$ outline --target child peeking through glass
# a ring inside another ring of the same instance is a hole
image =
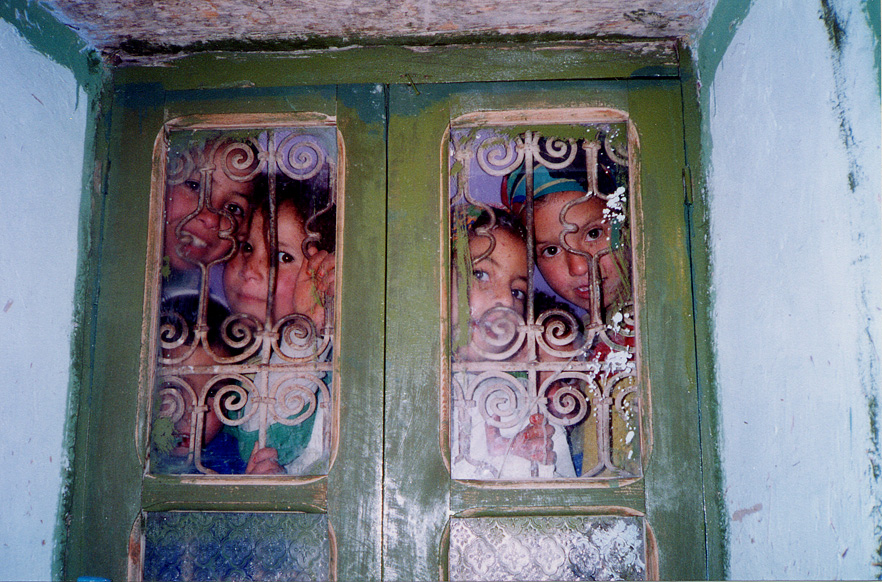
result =
[[[516,216],[498,208],[474,206],[454,207],[453,258],[453,360],[469,370],[454,372],[452,384],[453,400],[451,439],[452,477],[458,479],[525,479],[575,476],[564,428],[549,423],[541,413],[529,414],[532,404],[527,384],[527,374],[521,370],[501,371],[500,363],[523,361],[525,307],[529,290],[525,229]]]

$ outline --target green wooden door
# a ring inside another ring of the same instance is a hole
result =
[[[679,79],[497,83],[401,84],[400,75],[376,74],[389,84],[297,85],[314,79],[308,67],[301,64],[292,87],[278,87],[279,79],[261,77],[259,88],[196,89],[184,66],[166,83],[132,81],[131,74],[119,83],[103,127],[108,147],[98,155],[104,183],[96,182],[91,310],[81,349],[83,393],[80,401],[69,543],[65,559],[67,576],[101,575],[121,580],[129,575],[127,558],[138,553],[129,538],[142,510],[300,512],[327,515],[336,548],[332,572],[341,580],[435,580],[445,576],[449,518],[524,515],[576,516],[602,514],[610,507],[644,516],[655,535],[661,579],[692,579],[706,577],[705,535],[689,261],[683,207],[684,134]],[[445,462],[443,387],[449,367],[445,319],[449,265],[444,136],[452,119],[478,111],[575,108],[611,108],[625,112],[639,133],[640,234],[635,243],[640,263],[640,326],[645,398],[644,429],[652,443],[642,479],[606,486],[480,487],[453,480]],[[145,251],[148,242],[151,162],[154,139],[165,121],[179,116],[218,113],[275,114],[295,110],[334,116],[345,146],[345,177],[339,271],[339,339],[340,417],[337,455],[328,477],[307,483],[144,476],[147,424],[139,385],[148,382],[141,324],[153,308],[145,303]],[[497,78],[517,77],[517,69],[501,63]],[[352,71],[338,76],[361,78]],[[580,77],[579,69],[563,76]]]
[[[476,516],[573,516],[627,510],[646,517],[658,548],[659,576],[664,579],[691,579],[705,577],[705,535],[701,473],[698,466],[699,448],[689,263],[682,206],[683,129],[678,82],[580,82],[421,85],[416,88],[402,85],[390,87],[387,273],[384,498],[384,572],[387,579],[433,579],[445,574],[446,543],[444,537],[450,518]],[[639,207],[637,251],[644,403],[644,429],[651,444],[643,479],[597,488],[561,485],[489,487],[452,480],[445,461],[439,393],[449,374],[443,307],[448,298],[444,285],[450,268],[445,249],[450,232],[446,217],[446,160],[445,131],[452,120],[468,113],[505,110],[552,110],[594,107],[625,111],[639,133]]]
[[[76,488],[73,494],[66,576],[96,575],[118,580],[140,576],[143,556],[136,541],[143,517],[159,512],[258,512],[326,516],[331,529],[314,541],[319,547],[331,545],[330,567],[339,579],[377,579],[381,578],[382,454],[383,351],[385,236],[385,105],[383,87],[361,85],[279,88],[266,91],[166,91],[154,85],[135,83],[119,87],[114,97],[111,116],[104,121],[109,147],[99,162],[106,171],[106,185],[100,185],[95,238],[97,252],[90,339],[87,385],[79,409]],[[230,476],[153,475],[145,472],[150,420],[146,408],[152,392],[149,371],[155,348],[149,345],[149,330],[157,320],[156,289],[151,288],[153,253],[150,242],[159,236],[150,218],[154,142],[169,119],[256,114],[260,118],[293,112],[331,116],[343,141],[339,160],[346,165],[346,182],[339,205],[346,228],[338,242],[340,294],[336,370],[341,388],[337,455],[329,475],[318,479]]]

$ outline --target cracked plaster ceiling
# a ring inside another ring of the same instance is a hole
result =
[[[508,36],[579,38],[629,37],[634,38],[688,38],[700,33],[715,0],[511,0],[501,3],[484,0],[335,0],[139,0],[41,0],[59,21],[75,30],[84,41],[106,55],[144,55],[194,52],[208,49],[273,50],[298,49],[323,43],[337,46],[380,42],[384,39],[402,39],[408,43],[442,42],[446,38],[461,42],[468,39],[499,39]]]

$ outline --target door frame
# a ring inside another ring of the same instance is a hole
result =
[[[86,249],[93,258],[83,262],[84,320],[74,336],[74,378],[81,388],[77,410],[71,503],[64,549],[64,574],[67,579],[92,573],[97,562],[111,578],[127,577],[125,558],[132,523],[118,518],[141,506],[141,490],[130,485],[141,480],[141,460],[133,446],[105,455],[104,427],[110,418],[138,419],[130,404],[114,400],[121,385],[130,387],[143,377],[144,363],[140,358],[141,322],[145,313],[142,263],[125,258],[143,256],[147,228],[141,221],[133,231],[122,212],[121,199],[129,195],[143,222],[150,199],[137,197],[149,188],[149,166],[153,135],[140,141],[121,134],[122,129],[150,125],[206,103],[221,111],[285,110],[285,99],[309,85],[332,85],[338,98],[351,112],[342,131],[350,154],[347,167],[347,189],[364,183],[364,196],[347,192],[347,214],[362,217],[375,228],[359,227],[356,220],[348,221],[345,243],[350,261],[360,269],[385,273],[387,199],[377,194],[376,168],[354,161],[351,139],[360,134],[365,149],[385,144],[385,123],[391,87],[419,94],[424,83],[619,79],[635,85],[674,84],[681,95],[683,167],[676,170],[682,176],[684,220],[692,302],[694,353],[683,356],[694,360],[698,406],[703,508],[705,512],[706,575],[711,579],[724,576],[725,544],[716,431],[716,405],[710,337],[708,253],[704,245],[692,245],[707,233],[705,199],[690,169],[700,167],[698,102],[693,88],[695,79],[689,54],[673,40],[588,41],[437,47],[378,46],[348,51],[265,54],[198,54],[172,61],[163,67],[126,67],[113,70],[103,101],[107,106],[96,122],[96,157]],[[385,381],[386,365],[382,342],[353,341],[341,350],[351,355],[347,375],[357,384],[375,387]],[[367,321],[385,320],[392,307],[386,301],[385,286],[358,279],[344,279],[342,288],[369,298],[370,307],[362,323],[355,317],[342,321],[342,338],[374,334]],[[357,544],[338,551],[355,557],[349,566],[338,562],[338,577],[383,578],[382,557],[373,531],[364,531]],[[279,508],[272,486],[254,502],[254,509]],[[359,413],[349,407],[353,419],[370,410],[380,414],[387,403],[367,397]],[[101,351],[114,345],[138,345],[135,355]],[[327,501],[328,511],[343,515],[348,502],[344,493],[339,502]],[[224,494],[197,502],[204,509],[222,506]],[[347,484],[330,476],[328,485],[346,491]],[[97,547],[108,549],[103,557],[97,556]],[[380,474],[368,471],[374,483]],[[165,110],[171,101],[180,108]],[[383,159],[383,181],[388,170]]]

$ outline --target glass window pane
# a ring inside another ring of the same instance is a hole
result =
[[[159,151],[163,203],[158,321],[155,348],[156,360],[150,450],[150,472],[162,474],[267,474],[320,475],[328,473],[334,421],[332,374],[334,312],[338,133],[333,125],[316,125],[228,130],[166,128]]]
[[[614,580],[643,580],[647,578],[645,530],[642,517],[598,516],[569,516],[565,517],[522,517],[452,518],[450,526],[450,547],[448,559],[449,580],[455,581]]]
[[[632,188],[629,166],[629,124],[623,116],[599,121],[553,125],[499,123],[453,124],[449,138],[451,253],[451,474],[457,480],[579,479],[584,482],[633,479],[641,476],[640,394],[638,388],[630,207]]]
[[[328,580],[331,557],[327,516],[318,514],[182,512],[152,512],[145,515],[143,580]]]

